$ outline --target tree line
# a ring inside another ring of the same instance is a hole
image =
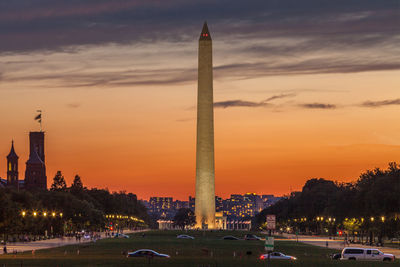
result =
[[[255,224],[259,227],[266,227],[266,214],[276,214],[278,229],[299,233],[310,233],[334,235],[343,234],[353,239],[358,238],[363,242],[364,236],[369,243],[377,242],[381,243],[384,237],[391,238],[400,237],[400,167],[393,161],[386,170],[376,169],[367,171],[361,174],[356,182],[340,183],[324,179],[311,179],[307,181],[300,192],[293,192],[288,196],[264,210],[255,217]]]
[[[106,229],[115,230],[125,227],[142,227],[149,222],[146,208],[138,201],[135,194],[123,192],[118,192],[110,193],[108,189],[99,189],[95,188],[89,189],[84,186],[79,175],[76,175],[70,187],[67,186],[64,176],[58,171],[53,180],[50,190],[20,190],[10,187],[0,189],[0,234],[3,234],[5,240],[15,239],[20,240],[27,236],[31,237],[63,235],[80,231],[98,231]]]

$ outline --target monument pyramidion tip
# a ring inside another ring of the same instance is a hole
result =
[[[211,40],[211,36],[208,28],[207,22],[204,22],[203,26],[199,40]]]

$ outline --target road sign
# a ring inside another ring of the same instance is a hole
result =
[[[265,243],[265,250],[268,251],[273,251],[274,249],[274,237],[268,237],[267,235]]]
[[[275,230],[276,228],[276,215],[267,215],[266,219],[267,225],[267,229],[270,230]]]

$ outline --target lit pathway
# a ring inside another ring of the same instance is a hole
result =
[[[313,236],[309,236],[299,235],[298,237],[298,241],[301,242],[308,244],[322,247],[326,247],[326,242],[328,242],[328,247],[334,249],[342,250],[345,246],[343,240],[335,240],[323,237]],[[393,248],[387,247],[374,247],[358,244],[348,244],[347,247],[351,246],[355,247],[368,248],[376,248],[385,253],[389,253],[394,255],[397,257],[395,258],[400,258],[400,249]],[[281,235],[286,239],[276,239],[274,240],[285,241],[295,241],[297,240],[296,235],[290,234],[285,234],[285,233]]]
[[[70,245],[91,242],[91,239],[85,239],[82,237],[80,242],[76,241],[76,237],[66,237],[62,238],[57,238],[45,240],[26,242],[7,243],[7,252],[10,254],[15,251],[19,253],[22,252],[35,250],[45,249]],[[134,231],[128,230],[124,230],[125,234],[136,232],[148,231],[146,230],[138,230]],[[101,239],[106,238],[105,233],[103,232],[99,235],[101,235]],[[0,248],[0,254],[3,254],[3,245]]]

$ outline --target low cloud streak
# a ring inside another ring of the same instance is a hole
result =
[[[336,109],[337,107],[337,106],[333,104],[319,103],[306,103],[304,104],[300,104],[299,106],[306,109]]]
[[[400,105],[400,98],[396,99],[389,100],[375,101],[366,101],[361,104],[362,107],[366,107],[375,108],[387,106],[396,105]]]
[[[225,101],[215,102],[214,105],[215,108],[224,108],[224,109],[232,107],[264,107],[269,105],[268,103],[264,102],[256,102],[240,100],[227,100],[229,101]]]

